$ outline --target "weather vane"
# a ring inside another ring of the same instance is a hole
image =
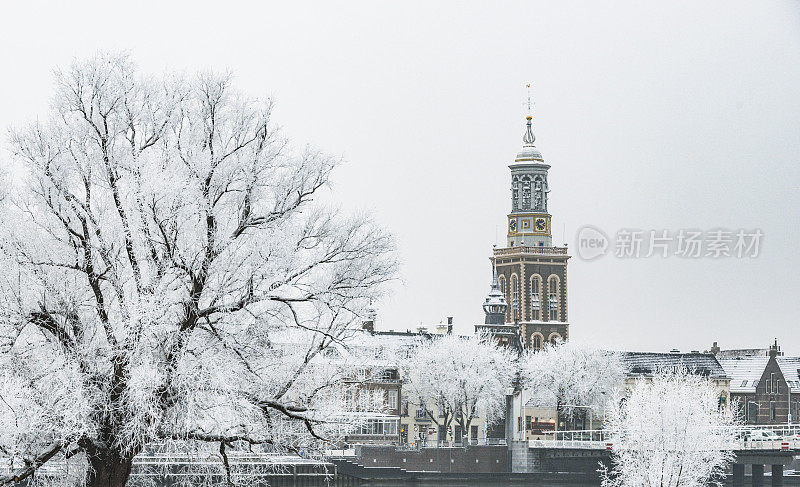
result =
[[[532,109],[533,105],[533,102],[531,102],[531,84],[533,83],[528,83],[524,86],[528,91],[528,117],[533,117]]]
[[[532,116],[532,106],[530,90],[531,86],[531,82],[526,84],[527,92],[527,106],[528,116]]]

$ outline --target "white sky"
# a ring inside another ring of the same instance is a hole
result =
[[[510,202],[508,165],[521,145],[524,126],[524,83],[534,82],[536,144],[549,164],[554,241],[574,243],[577,228],[589,223],[613,235],[618,229],[759,228],[765,233],[761,255],[757,259],[682,260],[675,257],[623,260],[608,256],[592,263],[573,258],[569,267],[569,311],[572,339],[610,348],[642,350],[707,349],[715,339],[723,348],[765,346],[776,336],[788,352],[799,353],[800,235],[800,3],[794,0],[765,2],[358,2],[187,2],[9,3],[0,19],[0,127],[44,117],[52,88],[51,69],[103,49],[129,49],[144,71],[212,69],[233,71],[240,88],[253,95],[277,97],[277,120],[299,145],[309,142],[348,161],[335,176],[337,193],[346,208],[367,209],[397,237],[403,262],[402,279],[391,298],[379,304],[379,328],[402,330],[454,315],[458,332],[466,333],[483,318],[480,306],[490,283],[489,257],[496,234],[502,244]]]

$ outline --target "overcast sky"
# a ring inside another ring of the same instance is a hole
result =
[[[612,254],[590,262],[573,257],[568,266],[570,339],[609,348],[658,351],[706,349],[716,340],[724,348],[763,347],[776,336],[789,353],[800,353],[800,217],[800,3],[796,1],[752,2],[634,2],[249,2],[64,2],[57,5],[19,1],[5,5],[0,24],[0,127],[44,117],[52,90],[51,70],[101,49],[128,49],[144,72],[208,69],[233,71],[238,86],[250,94],[277,98],[276,120],[297,144],[310,143],[347,161],[335,174],[336,194],[346,209],[367,209],[396,236],[403,263],[401,281],[390,298],[378,304],[380,329],[406,330],[454,315],[457,331],[467,333],[484,318],[480,306],[489,286],[492,243],[505,244],[506,213],[510,210],[508,165],[523,145],[525,83],[533,82],[536,144],[549,164],[554,243],[568,242],[574,255],[576,231],[588,223],[613,236],[620,229],[662,230],[762,229],[760,256],[754,259],[615,258]]]

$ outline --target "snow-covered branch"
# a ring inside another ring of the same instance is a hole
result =
[[[49,119],[11,132],[11,150],[26,174],[17,183],[4,182],[0,218],[6,223],[0,231],[0,361],[3,365],[0,392],[0,456],[36,459],[52,445],[83,438],[89,485],[124,485],[132,457],[151,441],[167,438],[237,440],[246,438],[279,448],[321,448],[321,439],[337,439],[346,428],[344,394],[353,362],[328,360],[324,350],[345,343],[370,302],[380,296],[396,271],[393,238],[366,216],[349,216],[316,204],[339,160],[314,149],[293,150],[272,121],[273,101],[249,98],[232,88],[230,77],[203,73],[190,80],[172,75],[159,79],[139,75],[128,56],[103,54],[56,72],[56,94]]]
[[[626,371],[619,354],[590,348],[584,345],[568,342],[550,346],[541,351],[530,351],[521,360],[521,372],[522,386],[531,394],[533,402],[542,407],[554,407],[559,401],[562,405],[562,413],[567,416],[572,416],[576,411],[589,409],[596,412],[602,409],[606,402],[611,399],[615,391],[624,385]]]
[[[711,380],[684,368],[660,370],[653,377],[637,379],[627,396],[618,396],[607,412],[608,428],[613,432],[612,449],[613,471],[604,473],[603,486],[608,487],[658,486],[677,487],[703,487],[710,484],[720,486],[727,466],[733,459],[732,447],[735,443],[735,416],[730,408],[720,405],[720,392]]]
[[[445,431],[453,421],[462,426],[462,431],[467,432],[473,419],[480,415],[485,419],[487,425],[501,419],[504,411],[506,391],[513,385],[515,355],[508,349],[497,345],[489,335],[478,334],[467,337],[450,335],[421,338],[413,352],[403,363],[405,387],[411,402],[425,408],[430,419],[438,425],[440,431]]]

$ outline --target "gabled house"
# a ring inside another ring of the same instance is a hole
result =
[[[800,357],[783,357],[777,342],[764,352],[759,350],[756,354],[727,354],[724,350],[718,353],[720,363],[731,378],[731,399],[739,404],[745,424],[760,425],[797,423],[800,418],[798,414],[800,407]]]

